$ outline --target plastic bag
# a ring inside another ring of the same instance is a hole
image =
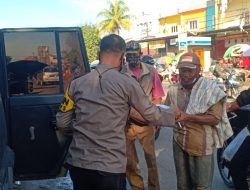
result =
[[[247,127],[243,128],[231,142],[226,148],[223,153],[222,157],[228,161],[231,161],[234,156],[244,141],[246,137],[250,135],[249,131]]]

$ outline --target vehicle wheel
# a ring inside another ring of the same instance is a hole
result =
[[[161,127],[159,127],[155,132],[155,140],[157,140],[160,134]]]
[[[222,157],[223,152],[226,147],[224,147],[217,150],[217,161],[219,172],[223,180],[223,181],[227,187],[232,188],[234,187],[232,180],[232,178],[229,171],[228,166],[228,162],[224,159]]]

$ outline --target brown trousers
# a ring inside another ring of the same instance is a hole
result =
[[[127,169],[126,174],[132,190],[144,190],[144,183],[143,178],[140,174],[139,164],[139,160],[137,154],[135,144],[135,140],[138,139],[143,149],[145,158],[147,164],[148,172],[148,190],[160,190],[160,188],[157,168],[155,152],[154,127],[152,126],[143,126],[143,127],[135,125],[130,125],[127,130],[126,132],[127,144]]]

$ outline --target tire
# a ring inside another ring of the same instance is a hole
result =
[[[226,147],[226,146],[222,148],[219,148],[217,151],[217,161],[219,172],[221,176],[223,181],[227,187],[232,188],[234,187],[231,175],[230,174],[228,167],[228,162],[224,159],[222,157],[223,152]]]

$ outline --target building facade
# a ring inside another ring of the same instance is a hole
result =
[[[156,37],[152,37],[138,41],[143,44],[143,53],[151,55],[155,57],[159,57],[167,55],[172,56],[183,51],[192,51],[198,54],[201,58],[204,69],[209,68],[210,64],[210,57],[214,59],[222,58],[227,48],[235,44],[250,44],[250,0],[207,0],[206,6],[180,12],[179,11],[175,14],[166,16],[159,18],[160,35]]]

